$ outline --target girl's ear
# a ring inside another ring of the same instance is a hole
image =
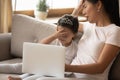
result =
[[[100,12],[102,7],[102,2],[99,0],[97,4],[96,5],[97,7],[97,11]]]
[[[74,33],[72,39],[74,40],[77,35],[77,33]]]
[[[58,32],[58,25],[56,29]]]

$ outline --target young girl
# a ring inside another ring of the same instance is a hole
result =
[[[53,34],[46,38],[40,41],[40,43],[47,44],[49,44],[54,41],[55,45],[63,46],[67,47],[66,52],[66,56],[64,57],[66,57],[65,61],[66,59],[66,64],[70,64],[75,56],[75,54],[77,51],[77,43],[74,41],[73,40],[78,31],[78,25],[79,27],[78,19],[70,15],[66,15],[68,14],[65,15],[59,19],[59,20],[57,24],[57,31]]]
[[[58,20],[57,27],[57,28],[56,32],[40,41],[39,43],[45,44],[49,44],[53,42],[56,44],[54,45],[64,46],[66,47],[65,62],[66,64],[70,64],[76,55],[77,49],[77,43],[73,40],[76,35],[78,31],[78,29],[79,23],[77,18],[67,14],[63,16]],[[20,80],[26,77],[15,78],[10,76],[9,78],[8,76],[8,80]],[[36,77],[36,79],[40,77],[39,75],[33,75],[31,76],[35,79]]]

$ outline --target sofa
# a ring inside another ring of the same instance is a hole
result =
[[[51,34],[55,31],[56,27],[56,25],[51,23],[46,22],[41,20],[36,20],[35,18],[28,16],[20,14],[15,14],[13,15],[12,24],[11,33],[1,33],[0,36],[0,64],[4,64],[21,63],[22,61],[22,54],[23,46],[23,42],[31,42],[35,43],[47,36]],[[114,62],[113,63],[108,76],[109,78],[109,80],[120,80],[120,53],[116,58]],[[17,76],[21,75],[21,74],[1,73],[0,74],[0,80],[7,80],[8,75]],[[76,41],[78,41],[82,35],[81,33],[76,37]],[[71,79],[74,80],[78,80],[76,79]]]

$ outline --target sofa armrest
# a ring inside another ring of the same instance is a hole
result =
[[[108,79],[109,80],[120,80],[120,52],[119,52],[116,58],[113,62],[109,72]]]
[[[10,53],[10,48],[11,38],[11,34],[9,33],[4,33],[0,34],[0,61],[10,59],[11,58]]]

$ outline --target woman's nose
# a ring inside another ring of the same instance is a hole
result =
[[[85,10],[83,8],[82,13],[84,16],[85,14]]]
[[[86,18],[87,16],[87,14],[85,10],[83,10],[82,13]]]

